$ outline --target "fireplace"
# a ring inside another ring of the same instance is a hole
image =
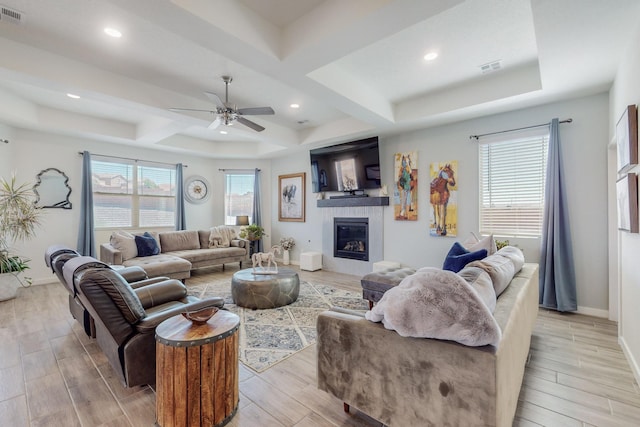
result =
[[[365,261],[369,261],[369,222],[368,218],[358,218],[349,217],[345,218],[334,218],[334,257],[339,258],[344,258]]]

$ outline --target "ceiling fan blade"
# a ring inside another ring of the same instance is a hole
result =
[[[217,128],[221,123],[220,117],[216,117],[216,119],[212,122],[211,123],[208,127],[209,130],[212,130]]]
[[[261,126],[256,123],[249,120],[243,117],[237,117],[237,121],[242,124],[258,132],[262,132],[265,128]]]
[[[237,109],[237,113],[243,115],[271,115],[275,114],[274,110],[270,107],[254,107],[252,108],[243,108]]]
[[[214,93],[204,91],[205,94],[209,99],[212,102],[219,108],[224,109],[225,105],[219,96]]]
[[[217,112],[212,110],[195,109],[185,108],[169,108],[170,111],[175,112],[204,112],[212,114],[217,114]]]

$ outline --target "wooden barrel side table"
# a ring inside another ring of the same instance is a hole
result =
[[[179,315],[166,320],[156,328],[156,423],[162,427],[179,426],[224,426],[235,414],[239,403],[238,372],[238,340],[239,316],[225,310],[220,310],[206,323],[197,325]]]

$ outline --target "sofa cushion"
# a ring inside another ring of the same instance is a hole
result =
[[[491,313],[495,312],[496,304],[496,294],[490,277],[487,272],[477,267],[467,266],[457,273],[458,275],[464,279],[478,294],[480,298],[485,304]]]
[[[138,256],[136,243],[134,235],[123,230],[119,230],[112,233],[110,239],[110,244],[117,250],[121,252],[123,261],[128,260],[134,258]]]
[[[469,263],[473,261],[485,258],[487,255],[487,250],[483,249],[473,252],[467,251],[459,242],[455,242],[448,253],[443,264],[443,269],[451,271],[455,273],[461,270]]]
[[[142,235],[135,235],[135,241],[137,248],[138,256],[143,257],[157,255],[160,253],[160,249],[158,246],[156,241],[152,235],[146,232]]]
[[[246,249],[234,247],[228,247],[230,248],[201,249],[182,251],[176,251],[166,254],[184,259],[194,264],[210,261],[214,261],[218,259],[222,259],[230,257],[236,257],[246,255]]]
[[[482,269],[488,273],[491,278],[496,295],[499,296],[506,289],[514,275],[516,273],[514,264],[511,260],[496,253],[481,260],[468,264],[469,267],[477,267]]]
[[[189,261],[169,254],[161,254],[147,257],[140,257],[122,262],[124,266],[132,266],[134,265],[142,267],[150,278],[164,276],[174,277],[175,273],[189,273],[192,266]]]
[[[182,230],[180,231],[163,232],[159,233],[162,253],[164,253],[182,250],[200,249],[200,243],[197,230],[192,230],[194,231]]]

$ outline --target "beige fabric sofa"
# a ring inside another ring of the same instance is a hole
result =
[[[385,329],[381,323],[373,323],[354,313],[334,310],[321,313],[317,323],[317,339],[318,387],[345,402],[345,410],[352,406],[389,426],[445,425],[454,426],[511,426],[515,414],[533,329],[538,311],[538,265],[528,263],[515,275],[506,289],[499,297],[493,314],[503,334],[498,346],[470,347],[450,341],[420,338],[406,338],[393,331]]]
[[[170,278],[182,280],[190,277],[191,271],[200,268],[237,262],[242,269],[242,263],[249,260],[249,242],[243,239],[232,239],[229,247],[223,247],[209,248],[209,242],[211,231],[207,230],[190,231],[186,230],[151,233],[158,243],[161,254],[149,256],[124,259],[121,251],[117,249],[110,243],[105,243],[100,246],[100,260],[108,264],[130,266],[139,266],[143,268],[149,277],[165,276]]]

